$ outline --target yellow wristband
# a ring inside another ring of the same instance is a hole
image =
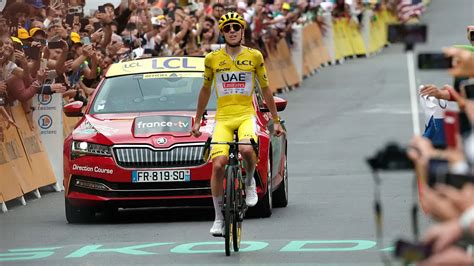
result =
[[[280,123],[281,121],[280,117],[278,115],[277,117],[273,117],[274,124],[275,123]]]

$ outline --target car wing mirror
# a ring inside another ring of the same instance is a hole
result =
[[[274,96],[274,99],[276,107],[278,112],[283,111],[286,109],[287,104],[287,100],[284,99],[276,96]],[[263,106],[260,109],[261,112],[269,112],[269,110],[266,104],[266,102],[263,102]]]
[[[84,114],[83,115],[82,110],[84,103],[81,101],[74,101],[64,106],[63,109],[64,112],[67,117],[82,117]]]

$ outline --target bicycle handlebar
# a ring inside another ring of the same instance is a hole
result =
[[[246,142],[230,141],[232,142],[212,142],[212,137],[208,137],[208,138],[204,146],[203,154],[203,158],[207,158],[209,156],[208,151],[209,153],[210,146],[211,144],[218,145],[251,145],[257,157],[258,157],[259,152],[259,148],[258,145],[253,138],[250,139],[250,143]]]

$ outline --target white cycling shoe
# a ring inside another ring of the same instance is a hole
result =
[[[254,179],[252,177],[252,181],[250,186],[246,186],[245,191],[246,197],[245,201],[247,206],[252,207],[256,205],[258,201],[258,196],[256,190],[256,184]]]
[[[215,220],[211,229],[210,228],[210,233],[212,236],[219,237],[224,235],[224,221],[222,220]]]

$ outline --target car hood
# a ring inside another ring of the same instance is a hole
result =
[[[86,114],[83,120],[72,133],[73,139],[105,144],[107,145],[122,144],[148,144],[161,147],[167,147],[177,142],[196,142],[205,141],[212,132],[215,112],[209,112],[207,118],[201,127],[202,136],[198,138],[193,137],[190,133],[193,124],[195,112],[150,112],[146,113],[106,114]]]

